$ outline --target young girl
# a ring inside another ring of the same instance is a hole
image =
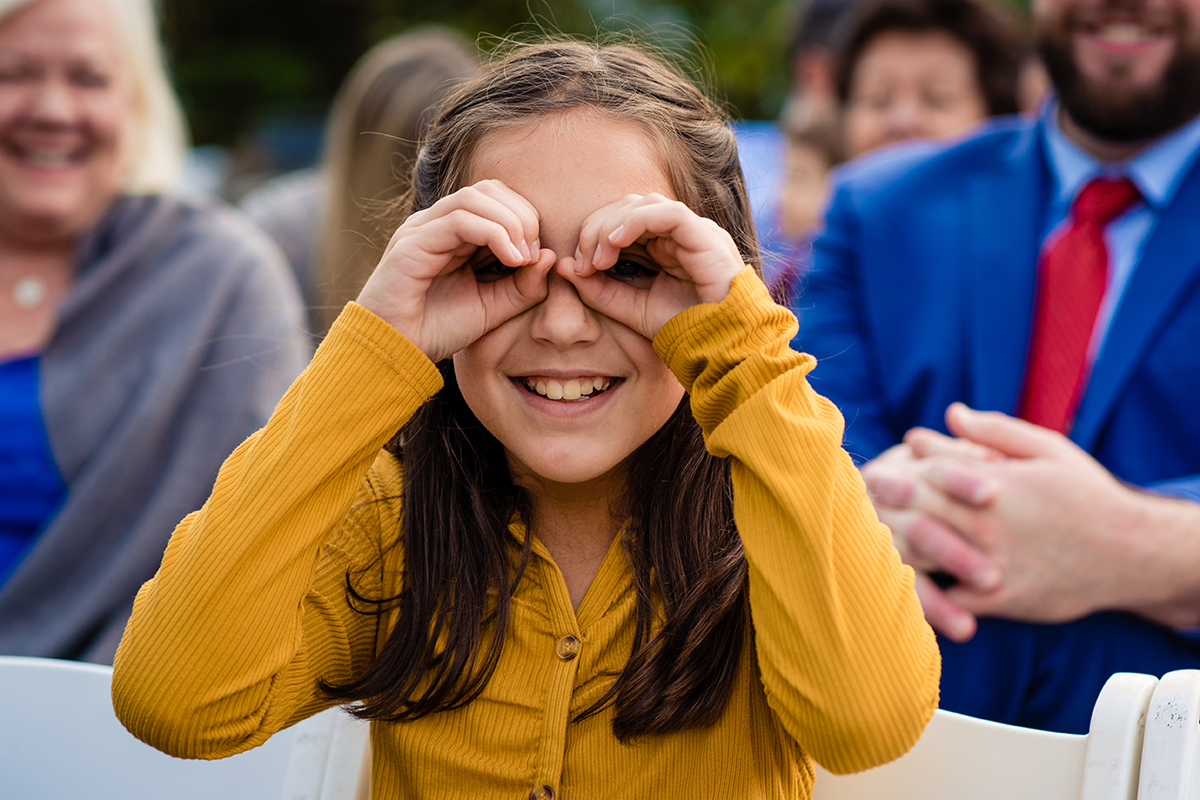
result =
[[[215,758],[252,748],[283,727],[332,704],[358,700],[373,723],[372,797],[632,797],[667,790],[684,797],[808,797],[814,758],[833,771],[861,770],[899,756],[915,742],[936,705],[939,657],[915,592],[840,443],[843,420],[804,380],[813,360],[788,349],[795,318],[772,302],[753,268],[757,255],[733,137],[710,102],[686,80],[635,48],[557,42],[519,48],[450,100],[431,129],[415,168],[414,206],[355,305],[350,303],[266,427],[229,457],[206,504],[177,528],[156,578],[143,587],[117,657],[113,691],[118,715],[135,735],[176,756]]]

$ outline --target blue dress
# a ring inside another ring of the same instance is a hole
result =
[[[35,540],[61,506],[66,494],[66,487],[52,454],[39,400],[39,359],[37,355],[0,362],[0,586],[4,583],[28,552]]]

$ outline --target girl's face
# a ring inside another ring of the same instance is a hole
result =
[[[453,357],[460,390],[475,415],[504,444],[518,484],[524,476],[551,482],[575,484],[606,477],[668,420],[685,391],[643,336],[584,305],[571,283],[552,270],[548,278],[548,296],[542,303],[504,323]],[[676,195],[651,142],[635,125],[583,110],[543,118],[487,137],[477,145],[467,182],[498,179],[529,201],[538,212],[540,245],[561,257],[574,255],[581,226],[591,213],[627,195],[656,192],[672,198]],[[643,252],[631,248],[629,258],[641,266],[654,267]],[[639,268],[631,263],[624,273],[634,275]]]

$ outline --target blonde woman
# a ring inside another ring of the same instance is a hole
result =
[[[222,460],[241,439],[260,426],[307,354],[298,300],[277,251],[245,221],[224,210],[193,205],[164,194],[180,173],[185,141],[182,116],[166,78],[150,0],[6,0],[0,3],[0,653],[110,661],[138,586],[152,575],[175,520],[203,502]]]

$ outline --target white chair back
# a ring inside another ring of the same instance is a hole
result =
[[[360,788],[367,745],[367,725],[332,708],[277,734],[261,747],[217,762],[175,759],[137,740],[120,724],[111,706],[111,667],[59,660],[0,656],[0,797],[45,800],[76,800],[88,797],[133,800],[354,800]]]
[[[1143,747],[1142,766],[1137,800],[1200,800],[1200,670],[1181,670],[1164,674],[1154,692],[1148,712]]]
[[[845,776],[833,775],[818,767],[813,800],[1094,800],[1135,800],[1141,755],[1142,728],[1156,679],[1151,676],[1122,673],[1111,677],[1097,700],[1088,735],[1060,734],[1001,724],[938,710],[913,750],[895,761],[872,770]]]

